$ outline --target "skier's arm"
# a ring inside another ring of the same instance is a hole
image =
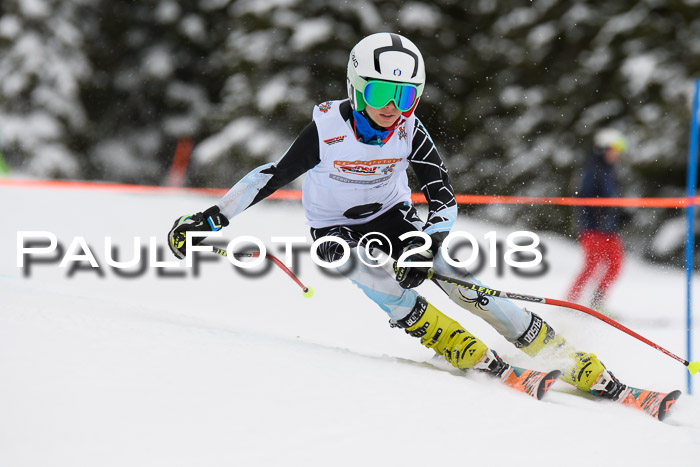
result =
[[[431,236],[432,241],[430,250],[411,254],[418,261],[430,261],[436,253],[442,242],[447,236],[456,219],[457,211],[457,205],[446,167],[444,165],[434,144],[427,131],[417,118],[412,141],[412,150],[408,160],[416,175],[428,203],[429,212],[427,220],[423,228],[423,232]],[[417,287],[427,278],[428,268],[409,265],[401,266],[395,265],[395,278],[403,288],[410,288]],[[410,242],[404,245],[403,253],[406,253],[421,245]]]
[[[191,231],[217,231],[229,224],[229,220],[249,207],[255,204],[315,166],[320,160],[318,144],[318,133],[315,123],[312,122],[306,126],[281,158],[276,162],[263,165],[250,172],[232,187],[221,199],[217,204],[202,212],[181,217],[176,220],[168,235],[169,246],[174,255],[183,260],[186,254],[186,232]],[[192,244],[196,245],[202,242],[202,237],[192,237]]]
[[[423,231],[439,243],[447,236],[455,221],[457,214],[457,205],[446,167],[444,165],[436,147],[422,123],[417,118],[412,145],[412,152],[409,157],[409,161],[416,175],[428,203],[429,213]]]
[[[251,171],[232,187],[220,200],[217,204],[221,212],[229,220],[246,209],[262,200],[315,166],[320,162],[318,142],[318,133],[315,123],[311,121],[302,131],[280,159],[276,162],[263,165]]]

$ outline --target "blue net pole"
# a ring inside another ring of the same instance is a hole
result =
[[[692,281],[694,266],[694,199],[696,192],[697,168],[698,138],[698,104],[700,89],[700,80],[696,80],[692,109],[689,149],[689,156],[687,178],[687,190],[688,204],[686,209],[687,225],[687,229],[685,251],[685,264],[687,283],[687,303],[686,330],[687,352],[687,360],[691,362],[692,342]],[[692,394],[692,381],[691,376],[688,372],[687,377],[687,390],[688,394]]]

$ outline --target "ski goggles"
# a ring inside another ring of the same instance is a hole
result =
[[[393,101],[397,109],[403,112],[410,110],[415,103],[418,96],[418,90],[417,86],[410,84],[375,80],[373,81],[368,81],[363,91],[363,96],[367,105],[376,109],[384,108],[389,102]]]

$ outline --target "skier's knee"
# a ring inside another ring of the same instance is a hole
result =
[[[336,227],[322,233],[324,237],[331,238],[317,245],[316,253],[321,260],[328,263],[332,263],[341,259],[346,255],[346,245],[352,248],[356,247],[358,242],[357,233],[346,227]],[[314,238],[321,233],[317,234],[313,234]]]
[[[326,241],[318,245],[316,252],[317,252],[318,258],[327,263],[333,263],[341,259],[346,255],[344,247],[341,243],[334,241]]]

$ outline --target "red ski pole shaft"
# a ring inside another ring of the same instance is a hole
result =
[[[530,302],[563,307],[577,310],[593,316],[656,349],[686,366],[691,374],[696,374],[700,368],[700,361],[690,362],[678,356],[616,321],[592,309],[578,304],[566,301],[517,293],[501,291],[482,286],[469,282],[443,275],[430,270],[428,276],[429,279],[434,279],[471,290],[484,295]]]
[[[309,298],[314,294],[313,288],[304,285],[298,277],[281,261],[273,255],[266,253],[264,258],[271,261],[288,275],[295,283],[301,287],[304,297]],[[234,253],[232,257],[239,258],[255,258],[260,257],[260,252],[253,252],[251,253]],[[227,257],[228,253],[226,249],[219,248],[212,245],[208,246],[212,246],[213,252],[221,256]]]

